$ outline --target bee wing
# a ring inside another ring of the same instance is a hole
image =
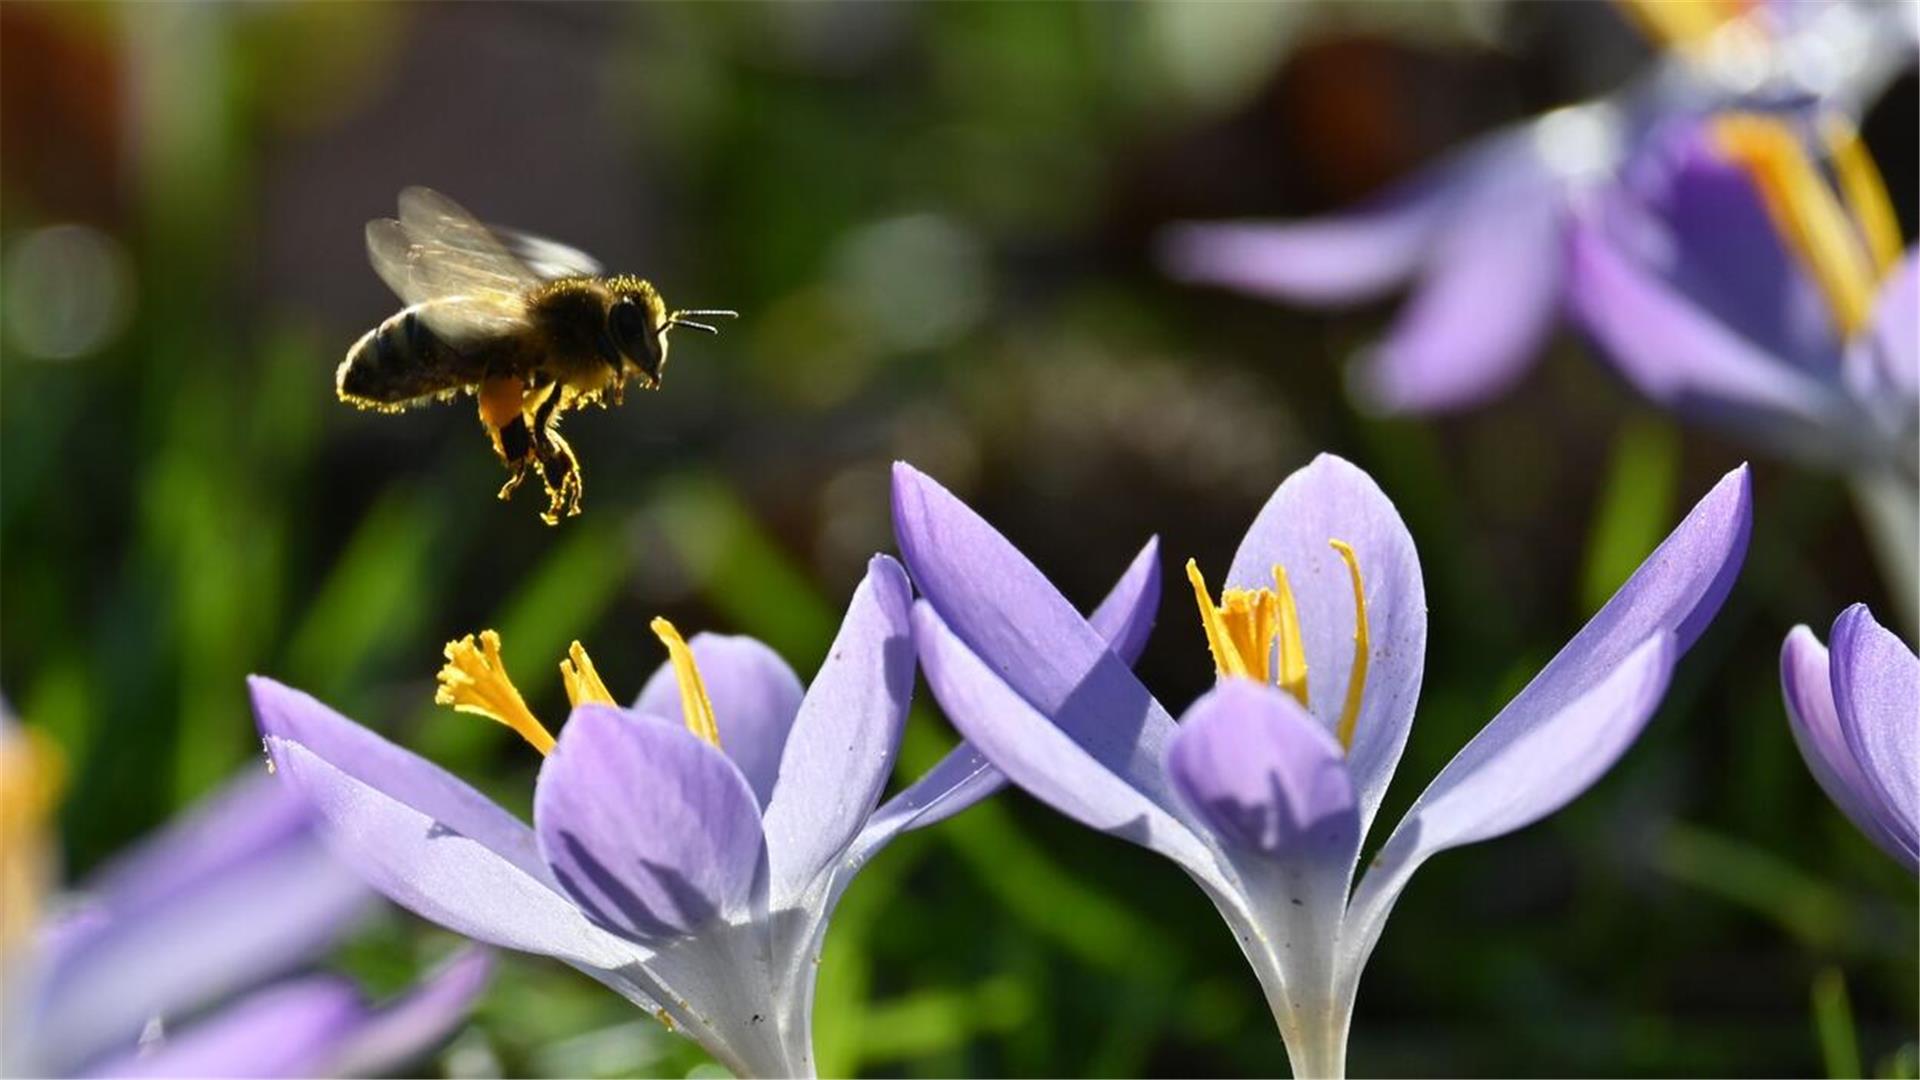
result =
[[[370,221],[366,233],[369,255],[376,272],[407,305],[426,305],[421,313],[432,332],[451,343],[508,332],[524,326],[526,317],[525,294],[543,281],[539,273],[511,253],[495,235],[450,199],[422,187],[402,192],[399,218]]]
[[[488,228],[507,250],[541,278],[549,280],[570,277],[600,277],[605,275],[605,268],[593,257],[568,245],[529,232],[493,225]]]

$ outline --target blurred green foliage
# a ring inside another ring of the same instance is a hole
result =
[[[8,332],[0,362],[0,682],[23,718],[52,732],[75,766],[60,829],[76,876],[257,755],[241,677],[258,670],[303,687],[526,811],[536,762],[505,730],[430,706],[441,643],[495,626],[538,712],[561,708],[551,664],[581,638],[617,692],[632,693],[659,658],[646,619],[760,636],[809,673],[868,554],[891,549],[886,465],[907,457],[966,495],[1083,603],[1095,600],[1145,537],[1160,533],[1169,560],[1221,565],[1267,491],[1319,449],[1354,457],[1395,497],[1422,549],[1433,622],[1422,710],[1384,821],[1542,664],[1739,451],[1647,415],[1564,342],[1519,395],[1476,415],[1421,425],[1355,414],[1342,391],[1342,363],[1380,329],[1384,310],[1320,317],[1169,285],[1148,257],[1155,229],[1175,219],[1324,211],[1491,123],[1593,92],[1564,50],[1620,30],[1586,5],[1249,5],[45,6],[5,5],[5,244],[74,221],[107,238],[130,285],[79,356],[38,356]],[[1913,884],[1826,803],[1793,750],[1779,702],[1774,659],[1786,629],[1882,596],[1837,482],[1762,467],[1753,548],[1743,580],[1639,746],[1595,791],[1543,826],[1438,859],[1400,903],[1361,993],[1352,1062],[1356,1074],[1806,1074],[1911,1065],[1916,1007]],[[1166,863],[1007,795],[889,849],[855,884],[830,934],[819,994],[818,1053],[828,1074],[1271,1074],[1285,1061],[1251,976],[1203,898]],[[333,401],[330,373],[346,345],[394,307],[363,262],[359,228],[409,182],[442,187],[487,217],[556,235],[657,280],[675,302],[741,308],[721,338],[678,341],[666,390],[569,423],[589,480],[585,516],[546,529],[528,499],[496,503],[497,467],[462,407],[397,417],[356,414]],[[704,1057],[584,978],[548,962],[513,957],[439,1067],[458,1074],[692,1075]],[[338,963],[385,990],[449,947],[446,936],[395,912],[344,951]],[[1141,672],[1169,703],[1187,701],[1210,677],[1197,624],[1171,592]],[[954,737],[924,697],[901,756],[908,779]],[[75,288],[108,289],[113,275],[81,267]],[[6,296],[39,280],[10,260]]]

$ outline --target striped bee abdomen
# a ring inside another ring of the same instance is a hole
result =
[[[356,342],[336,372],[336,388],[340,400],[365,408],[394,411],[429,400],[447,398],[480,378],[483,368],[437,337],[420,316],[422,305],[415,305],[393,315]]]

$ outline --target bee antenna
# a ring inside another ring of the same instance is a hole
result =
[[[684,327],[710,334],[718,334],[718,328],[708,324],[675,317],[668,322],[670,326]]]
[[[676,322],[681,321],[681,316],[695,316],[717,318],[739,318],[738,311],[722,309],[691,309],[673,312],[669,317],[669,321]]]

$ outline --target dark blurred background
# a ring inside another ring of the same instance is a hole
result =
[[[661,658],[646,621],[761,636],[810,674],[869,553],[892,550],[886,469],[904,457],[958,490],[1087,605],[1155,532],[1172,570],[1190,556],[1219,569],[1270,489],[1320,449],[1356,459],[1393,495],[1421,548],[1432,618],[1424,701],[1383,824],[1574,630],[1741,451],[1647,411],[1564,336],[1522,390],[1487,410],[1440,422],[1382,421],[1350,406],[1344,370],[1392,310],[1309,314],[1168,283],[1150,259],[1155,232],[1176,219],[1313,214],[1345,206],[1479,131],[1618,86],[1649,54],[1616,9],[1599,4],[136,5],[0,4],[0,545],[0,686],[19,715],[57,737],[74,774],[60,822],[70,876],[80,874],[237,769],[261,767],[241,677],[262,671],[309,690],[525,810],[538,758],[504,729],[430,705],[444,641],[494,626],[536,710],[556,720],[565,703],[551,665],[580,637],[617,693],[632,693]],[[1778,695],[1777,649],[1795,622],[1820,629],[1855,599],[1889,610],[1841,481],[1759,462],[1755,535],[1743,579],[1639,746],[1590,794],[1540,827],[1436,859],[1402,901],[1363,982],[1350,1063],[1356,1075],[1805,1075],[1823,1068],[1808,1002],[1822,972],[1843,974],[1870,1070],[1915,1038],[1914,883],[1826,802],[1793,748]],[[1277,1074],[1286,1060],[1252,976],[1202,895],[1160,858],[1082,830],[1013,792],[893,847],[854,886],[828,940],[816,1034],[827,1074]],[[441,188],[484,218],[552,235],[657,282],[672,305],[741,309],[719,338],[679,336],[665,389],[568,423],[588,480],[584,515],[548,529],[536,491],[495,502],[502,474],[466,404],[388,417],[336,403],[332,371],[351,341],[399,306],[367,266],[361,229],[411,183]],[[432,1067],[463,1075],[711,1072],[699,1051],[557,963],[511,957],[468,1031]],[[1212,679],[1197,619],[1171,588],[1141,672],[1169,704],[1185,703]],[[449,940],[408,916],[383,917],[336,962],[379,988],[394,988]],[[1867,133],[1914,233],[1916,95],[1910,73],[1868,116]],[[924,703],[902,755],[910,779],[954,737]]]

